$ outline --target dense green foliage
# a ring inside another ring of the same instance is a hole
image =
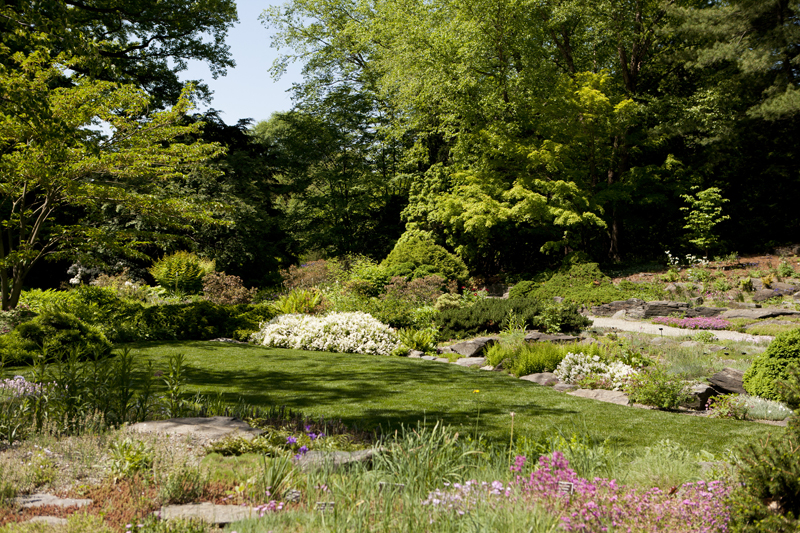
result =
[[[41,357],[61,359],[69,357],[74,350],[81,359],[104,357],[111,351],[112,345],[99,327],[85,323],[73,314],[60,311],[45,311],[32,319],[17,326],[11,333],[0,337],[0,358],[10,364],[32,363]]]
[[[338,91],[373,104],[369,113],[382,135],[374,140],[397,156],[411,181],[404,216],[408,229],[429,232],[465,260],[473,274],[520,273],[554,263],[542,254],[582,250],[598,260],[661,255],[664,249],[683,249],[712,235],[690,220],[690,236],[683,231],[684,198],[695,186],[701,191],[719,190],[737,217],[716,216],[713,237],[741,251],[764,247],[766,232],[776,241],[789,241],[800,225],[789,199],[797,183],[796,148],[787,140],[796,135],[800,123],[796,72],[797,8],[794,2],[664,2],[649,0],[630,4],[611,2],[495,2],[361,3],[351,0],[295,0],[266,10],[263,17],[284,55],[277,60],[273,72],[279,76],[291,60],[304,63],[304,79],[295,92],[297,106],[312,115]]]
[[[446,280],[466,281],[469,274],[466,266],[460,258],[449,252],[443,247],[436,244],[430,236],[419,234],[406,235],[400,239],[381,265],[385,268],[389,277],[400,276],[408,277],[413,279],[437,274]]]
[[[490,298],[479,301],[468,307],[442,310],[435,318],[435,323],[440,329],[442,338],[456,338],[474,336],[483,333],[497,333],[509,325],[510,321],[525,323],[529,329],[540,329],[548,331],[565,331],[576,330],[589,325],[589,320],[578,313],[577,307],[570,304],[545,304],[537,300],[523,298],[501,299]]]
[[[782,400],[781,382],[789,378],[790,366],[795,365],[800,365],[800,329],[795,329],[776,336],[765,351],[754,359],[753,363],[744,374],[743,383],[745,390],[752,395],[774,400]]]
[[[558,296],[581,305],[589,305],[627,299],[636,297],[646,300],[662,299],[664,294],[661,288],[654,284],[636,284],[624,280],[615,286],[602,271],[596,263],[585,263],[564,266],[553,274],[542,273],[537,279],[517,283],[510,291],[510,297],[527,297],[545,300]]]

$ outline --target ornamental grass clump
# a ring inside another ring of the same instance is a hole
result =
[[[309,350],[380,355],[391,355],[401,344],[390,327],[380,322],[368,314],[360,312],[330,313],[321,317],[297,314],[282,315],[263,325],[260,331],[254,334],[252,338],[254,342],[265,346]]]
[[[655,317],[652,322],[655,324],[663,324],[669,326],[687,329],[712,330],[722,330],[729,329],[731,325],[730,321],[717,317],[689,317],[685,318],[671,317],[665,317]]]

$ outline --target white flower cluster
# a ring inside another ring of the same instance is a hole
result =
[[[321,316],[299,314],[282,315],[261,326],[261,330],[253,335],[252,341],[267,346],[297,349],[381,355],[390,355],[400,344],[391,328],[375,319],[369,314],[361,312],[336,312]]]
[[[631,376],[638,372],[632,367],[619,361],[605,363],[598,355],[592,356],[582,353],[575,353],[569,352],[558,366],[554,373],[559,380],[566,383],[576,383],[586,376],[593,375],[606,379],[612,384],[613,390],[620,390]]]
[[[673,267],[678,267],[686,265],[697,265],[704,266],[708,264],[708,261],[707,257],[701,258],[688,253],[683,259],[678,255],[673,256],[668,249],[665,253],[667,257],[667,264]]]

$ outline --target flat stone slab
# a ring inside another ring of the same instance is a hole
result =
[[[241,437],[250,440],[264,431],[250,427],[246,422],[233,417],[214,416],[216,417],[199,417],[177,418],[159,421],[146,421],[128,426],[129,431],[140,433],[155,433],[171,435],[191,435],[201,437],[210,441],[217,440],[231,436]]]
[[[51,516],[36,516],[26,521],[26,523],[42,523],[47,525],[58,526],[64,525],[68,524],[68,520],[64,518],[55,517]]]
[[[628,397],[624,392],[618,391],[612,391],[600,389],[579,389],[572,392],[568,392],[568,394],[579,397],[591,399],[603,402],[616,404],[619,405],[628,405],[629,401]]]
[[[350,466],[358,464],[370,464],[376,452],[374,449],[367,449],[350,452],[340,451],[320,451],[312,450],[301,456],[296,462],[296,466],[302,471],[317,470],[330,470],[335,471]]]
[[[578,385],[563,383],[558,383],[553,386],[553,390],[561,392],[569,392],[574,391],[579,389]]]
[[[736,318],[755,319],[772,318],[780,316],[795,316],[800,315],[800,312],[792,310],[779,308],[758,308],[754,309],[732,309],[725,312],[721,315],[724,318]]]
[[[154,514],[163,520],[178,519],[198,519],[211,524],[224,525],[234,522],[250,518],[256,518],[259,514],[257,510],[251,507],[231,505],[219,505],[208,502],[196,504],[171,505],[162,507],[160,511],[156,511]]]
[[[455,361],[456,365],[467,367],[472,367],[476,366],[481,367],[486,364],[486,357],[464,357],[466,358],[461,358]]]
[[[23,496],[15,498],[15,502],[23,508],[28,508],[48,506],[69,507],[82,507],[90,505],[93,501],[90,499],[84,499],[62,498],[51,494],[43,493],[37,493]]]
[[[536,373],[528,375],[522,376],[519,379],[536,383],[543,386],[547,386],[554,385],[559,382],[554,373],[550,372],[545,372],[541,373]]]

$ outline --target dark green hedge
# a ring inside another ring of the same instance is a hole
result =
[[[554,331],[571,331],[578,330],[589,325],[589,320],[580,314],[575,304],[546,304],[538,300],[527,298],[514,298],[508,299],[490,298],[479,301],[467,308],[441,310],[436,319],[436,324],[440,329],[440,337],[445,338],[459,338],[473,336],[485,333],[497,333],[506,327],[513,312],[518,322],[524,321],[528,329],[534,329]]]

